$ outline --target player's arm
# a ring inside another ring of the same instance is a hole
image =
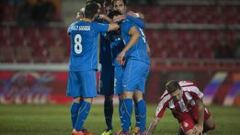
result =
[[[128,19],[133,22],[138,26],[143,29],[144,29],[145,25],[145,24],[143,20],[144,20],[144,15],[141,13],[136,13],[132,11],[129,11],[127,14],[127,19]]]
[[[144,18],[144,14],[140,13],[137,13],[140,18],[144,20],[145,16]]]
[[[117,60],[122,66],[124,63],[124,58],[126,53],[137,41],[140,36],[140,34],[135,26],[132,26],[129,31],[128,33],[130,36],[131,37],[129,41],[122,51],[120,53],[117,58]]]
[[[147,42],[146,46],[147,48],[147,52],[150,57],[151,55],[151,50],[149,44]]]
[[[198,114],[199,118],[198,116],[198,121],[196,125],[196,127],[199,133],[202,133],[203,129],[204,117],[204,108],[205,108],[203,103],[201,99],[198,99],[196,102],[198,109]]]
[[[151,134],[155,131],[156,127],[160,120],[160,118],[156,117],[155,117],[150,124],[149,128],[147,130],[147,135],[153,135]]]
[[[169,103],[170,96],[166,96],[165,92],[162,97],[161,95],[161,99],[156,109],[155,117],[150,124],[150,125],[147,131],[147,135],[151,135],[155,130],[156,127],[160,120],[163,116],[166,109]]]
[[[144,15],[142,13],[138,13],[131,11],[130,10],[127,14],[134,17],[142,19],[144,19]]]
[[[114,22],[118,22],[127,18],[129,20],[135,24],[142,29],[146,28],[145,27],[145,24],[143,20],[140,16],[134,15],[137,13],[132,13],[130,14],[124,15],[120,15],[113,20]],[[132,12],[131,10],[130,12]]]
[[[105,24],[101,23],[93,22],[93,26],[96,31],[97,32],[101,33],[102,32],[113,31],[119,29],[119,25],[116,23]]]
[[[197,124],[195,126],[199,134],[201,133],[203,129],[204,117],[204,111],[205,107],[202,100],[203,98],[203,94],[199,89],[198,87],[194,86],[192,86],[192,90],[190,92],[191,96],[192,96],[196,103],[198,113],[198,117]]]
[[[140,18],[135,16],[127,15],[126,18],[128,19],[138,26],[143,29],[145,28],[145,24],[143,20]]]
[[[119,29],[119,25],[116,23],[110,23],[108,29],[108,31],[113,31]]]
[[[76,14],[76,17],[74,17],[78,20],[85,18],[84,17],[85,8],[81,8],[80,11],[79,10]]]
[[[100,13],[99,18],[104,20],[108,22],[109,23],[113,23],[113,20],[109,17],[107,15],[101,14]]]

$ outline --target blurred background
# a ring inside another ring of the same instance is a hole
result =
[[[240,10],[240,0],[128,0],[128,10],[143,13],[145,17],[146,28],[145,33],[149,44],[151,48],[151,71],[148,79],[146,93],[146,99],[148,103],[156,103],[164,88],[164,83],[168,80],[172,79],[181,80],[193,80],[205,94],[205,103],[232,106],[240,106]],[[23,104],[68,103],[72,100],[65,96],[67,77],[67,68],[69,53],[70,42],[66,31],[67,27],[75,20],[76,11],[85,6],[85,0],[0,0],[0,100],[0,104]],[[97,0],[102,4],[102,0]],[[99,101],[102,101],[100,96]]]

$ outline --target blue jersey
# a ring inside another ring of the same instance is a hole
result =
[[[145,24],[143,20],[139,18],[127,15],[127,19],[129,20],[142,29],[146,28],[145,27]]]
[[[98,43],[98,35],[100,32],[104,32],[108,31],[109,24],[103,24],[94,22],[80,21],[76,21],[69,26],[68,30],[69,36],[70,34],[71,46],[69,70],[72,71],[79,71],[96,70],[97,68],[97,63],[98,55],[97,57]]]
[[[131,59],[140,61],[144,62],[148,64],[150,64],[150,60],[147,51],[147,44],[143,30],[139,27],[133,24],[129,19],[124,19],[126,20],[123,20],[120,26],[121,30],[121,34],[125,45],[130,41],[131,35],[130,37],[129,32],[132,27],[136,27],[140,34],[140,36],[137,41],[126,53],[126,59]]]
[[[110,43],[111,52],[112,64],[115,66],[122,66],[117,62],[116,58],[118,55],[123,49],[125,45],[124,44],[119,31],[111,31],[113,32],[109,32],[107,38]]]
[[[121,33],[118,31],[112,31],[107,34],[107,39],[108,43],[110,43],[111,52],[112,62],[114,66],[122,66],[117,62],[116,58],[120,52],[121,52],[124,47],[125,46],[121,36]],[[144,21],[142,19],[130,16],[127,16],[127,20],[128,19],[133,23],[137,25],[139,27],[143,29],[145,26]]]

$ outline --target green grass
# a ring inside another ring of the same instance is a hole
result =
[[[0,105],[0,135],[70,135],[71,129],[70,117],[69,110],[69,105]],[[217,129],[209,133],[209,135],[240,135],[240,108],[234,107],[211,106],[210,110],[212,113],[217,125]],[[91,112],[86,122],[85,127],[91,131],[98,135],[105,129],[105,126],[103,114],[103,105],[93,105]],[[159,123],[155,133],[157,135],[175,135],[177,130],[178,125],[175,119],[173,119],[171,114],[168,110],[164,118]],[[148,105],[147,126],[153,117],[155,109],[155,105]],[[119,131],[120,125],[116,105],[114,115],[114,129]]]

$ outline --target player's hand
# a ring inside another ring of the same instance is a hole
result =
[[[128,11],[130,12],[127,12],[127,15],[135,17],[139,17],[139,14],[132,11]]]
[[[121,21],[125,19],[127,17],[124,15],[119,15],[113,18],[113,22],[115,22],[116,23]]]
[[[84,18],[84,10],[86,9],[82,8],[81,10],[76,13],[76,19],[80,19]]]
[[[127,15],[138,18],[144,19],[144,15],[141,13],[137,13],[132,11],[128,11],[130,12],[127,12]]]
[[[203,130],[203,126],[198,124],[196,124],[195,127],[198,133],[198,134],[202,134]]]
[[[124,60],[125,54],[125,52],[123,51],[120,53],[119,54],[117,57],[117,62],[118,60],[119,64],[124,65],[125,63],[125,58]]]
[[[76,19],[80,19],[79,20],[84,18],[83,14],[81,12],[77,12],[76,17]]]
[[[100,14],[99,17],[101,19],[105,19],[106,17],[106,15],[102,14]]]

